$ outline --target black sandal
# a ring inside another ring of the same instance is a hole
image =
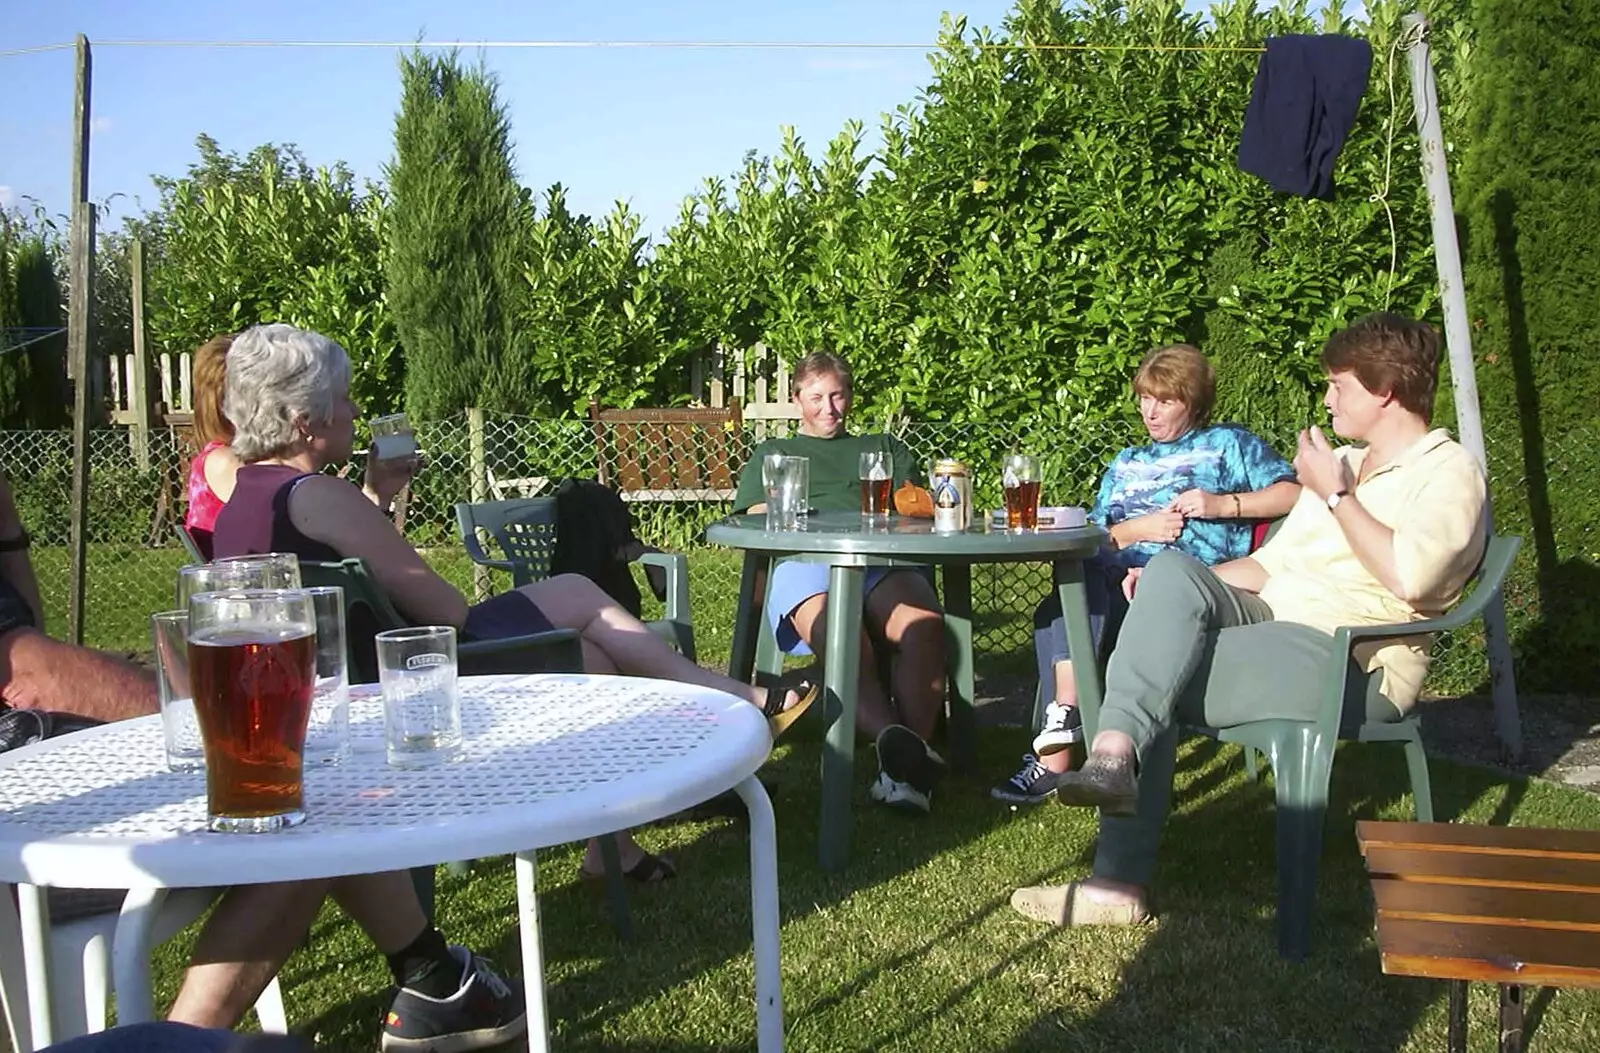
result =
[[[674,878],[678,875],[674,864],[666,857],[645,853],[633,866],[622,873],[625,879],[638,884],[658,884]],[[605,873],[591,871],[580,864],[579,873],[581,880],[588,882],[601,882],[605,880]]]
[[[767,719],[771,736],[775,740],[797,721],[802,714],[821,696],[821,684],[802,681],[793,688],[798,696],[794,704],[785,707],[784,703],[790,689],[780,685],[769,688],[763,707],[763,714]]]

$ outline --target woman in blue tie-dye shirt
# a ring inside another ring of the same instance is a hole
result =
[[[1097,647],[1107,619],[1127,606],[1121,585],[1129,569],[1142,567],[1164,548],[1180,548],[1211,566],[1249,554],[1255,523],[1288,513],[1299,493],[1293,467],[1260,438],[1238,425],[1209,423],[1214,397],[1214,372],[1202,353],[1188,344],[1161,347],[1145,355],[1132,384],[1151,443],[1121,450],[1105,471],[1089,519],[1107,530],[1110,543],[1084,567],[1093,634]],[[1048,797],[1056,773],[1070,769],[1073,745],[1082,738],[1073,677],[1055,589],[1035,612],[1035,639],[1041,682],[1054,681],[1054,700],[1046,708],[1045,722],[1018,772],[990,791],[995,798],[1015,803],[1034,803]]]

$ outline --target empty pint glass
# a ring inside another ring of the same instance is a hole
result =
[[[1037,524],[1040,490],[1040,478],[1037,458],[1022,454],[1006,455],[1003,463],[1002,478],[1008,529],[1015,531],[1029,531],[1037,529]]]
[[[268,553],[262,554],[220,558],[208,563],[182,567],[179,572],[178,601],[180,607],[187,608],[190,598],[199,593],[234,590],[269,589],[299,589],[301,582],[298,558],[294,553]]]
[[[809,499],[809,461],[807,457],[768,455],[763,462],[763,476],[767,498],[766,527],[769,531],[786,531],[799,529],[807,514]]]
[[[385,736],[388,764],[400,768],[427,768],[449,762],[459,754],[462,742],[457,677],[456,630],[449,626],[422,626],[380,632],[375,637],[385,720]]]
[[[862,451],[859,456],[860,510],[863,517],[869,521],[881,521],[887,518],[890,506],[890,494],[894,468],[892,455],[888,450]]]
[[[316,622],[310,596],[298,588],[199,592],[189,600],[189,673],[205,755],[210,829],[227,832],[270,832],[299,824],[305,818],[302,781],[303,751],[316,671]]]

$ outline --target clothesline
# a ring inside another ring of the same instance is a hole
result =
[[[468,49],[695,49],[744,50],[939,50],[940,43],[764,41],[699,41],[513,40],[438,41],[264,40],[106,40],[92,42],[95,48],[231,49],[236,48],[423,49],[463,48]],[[967,42],[963,46],[979,50],[1061,52],[1149,52],[1158,53],[1209,52],[1254,54],[1264,52],[1264,47],[1243,47],[1198,45],[1035,44]],[[72,49],[76,44],[67,42],[0,50],[0,57],[5,57]]]

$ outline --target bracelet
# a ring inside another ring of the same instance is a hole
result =
[[[1234,503],[1235,519],[1243,519],[1241,501],[1239,495],[1236,493],[1231,495]]]
[[[0,552],[10,552],[27,550],[31,545],[31,538],[26,529],[22,529],[16,537],[10,539],[0,540]]]

